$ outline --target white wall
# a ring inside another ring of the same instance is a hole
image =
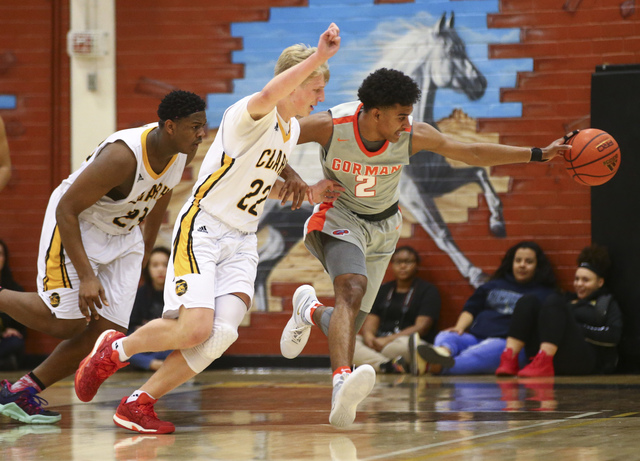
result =
[[[100,142],[116,130],[115,55],[115,0],[70,0],[71,20],[71,31],[95,30],[106,33],[103,44],[106,54],[99,57],[83,57],[71,56],[71,167],[74,171]],[[96,88],[90,88],[92,79]]]

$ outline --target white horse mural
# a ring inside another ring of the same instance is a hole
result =
[[[433,115],[435,97],[437,89],[449,89],[463,93],[472,101],[483,97],[487,84],[485,78],[467,56],[464,43],[454,28],[454,13],[448,19],[444,13],[434,27],[418,24],[406,24],[402,33],[392,34],[383,37],[381,58],[371,70],[382,67],[394,68],[412,77],[419,85],[422,91],[421,98],[414,110],[414,120],[428,123],[437,128]],[[494,236],[503,238],[506,234],[501,202],[494,189],[484,168],[478,167],[453,168],[442,156],[422,150],[413,156],[410,164],[404,168],[401,183],[400,205],[410,212],[440,248],[448,254],[462,275],[476,288],[487,278],[481,269],[473,265],[457,246],[434,201],[436,197],[449,193],[466,184],[475,183],[481,187],[490,211],[489,229]]]
[[[454,17],[453,12],[448,19],[444,13],[434,25],[428,26],[421,23],[406,23],[395,29],[400,31],[380,36],[379,57],[365,75],[380,67],[394,68],[411,76],[419,85],[422,91],[421,99],[414,109],[414,119],[428,123],[437,128],[433,116],[436,91],[441,88],[463,93],[472,101],[483,97],[487,84],[485,78],[467,56],[465,45],[454,28]],[[442,156],[422,150],[413,156],[410,165],[406,166],[400,185],[400,203],[402,208],[409,211],[442,251],[447,253],[463,277],[467,278],[472,286],[477,287],[486,280],[486,275],[463,254],[456,244],[433,199],[451,192],[466,184],[474,183],[480,185],[490,210],[489,230],[495,237],[502,237],[506,235],[501,202],[494,189],[484,168],[478,167],[453,168]],[[270,272],[291,247],[300,240],[303,223],[311,213],[292,212],[270,202],[261,219],[260,227],[267,236],[266,241],[259,248],[260,261],[256,283],[256,294],[255,299],[258,309],[266,309],[266,282]],[[318,162],[316,152],[313,161],[304,163]],[[300,172],[297,164],[293,167]],[[315,163],[315,169],[320,170]]]

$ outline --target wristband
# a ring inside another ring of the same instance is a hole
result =
[[[531,155],[530,162],[542,162],[544,161],[542,157],[542,149],[537,147],[533,147],[532,149],[531,147]]]

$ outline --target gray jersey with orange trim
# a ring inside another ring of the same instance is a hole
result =
[[[270,113],[255,121],[246,108],[253,94],[240,100],[225,111],[220,127],[200,169],[199,177],[193,189],[192,203],[194,208],[202,209],[231,227],[247,233],[255,232],[267,198],[274,183],[286,165],[288,156],[296,145],[300,132],[298,121],[293,117],[288,124],[282,120],[275,107]],[[196,213],[192,208],[189,213]]]
[[[336,206],[345,207],[353,212],[368,215],[379,213],[390,207],[400,199],[398,186],[403,166],[410,163],[412,131],[403,132],[398,142],[392,143],[386,141],[377,152],[369,152],[364,146],[358,127],[358,115],[362,106],[358,100],[333,107],[330,111],[333,118],[333,132],[328,151],[321,147],[321,161],[325,177],[339,182],[346,189],[336,202]]]
[[[158,129],[157,122],[143,126],[119,131],[111,135],[99,145],[78,169],[62,182],[59,188],[66,190],[106,146],[117,141],[123,141],[131,150],[136,158],[137,164],[133,186],[127,197],[115,201],[105,195],[91,206],[80,213],[79,218],[91,223],[104,232],[113,235],[120,235],[129,233],[142,222],[158,200],[167,193],[180,182],[187,160],[187,155],[182,153],[175,155],[161,173],[154,172],[149,164],[146,146],[147,135],[154,129]]]

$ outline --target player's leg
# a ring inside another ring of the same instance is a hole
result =
[[[237,330],[251,302],[258,261],[256,235],[242,233],[223,224],[203,212],[190,229],[205,225],[209,232],[192,235],[191,252],[178,252],[180,243],[175,257],[169,266],[167,280],[176,280],[165,284],[165,305],[164,316],[171,316],[182,302],[178,319],[191,311],[207,312],[206,321],[189,320],[188,325],[198,330],[200,336],[203,324],[209,326],[206,335],[198,338],[198,344],[173,352],[163,364],[142,387],[129,397],[122,400],[114,418],[116,424],[132,431],[166,433],[175,430],[173,423],[159,420],[152,408],[157,399],[202,371],[224,352],[238,337]],[[181,273],[187,266],[199,268],[197,272]],[[192,258],[188,266],[179,258]]]
[[[366,265],[364,251],[354,244],[326,236],[324,244],[325,266],[334,282],[335,305],[330,314],[328,329],[329,352],[333,373],[333,385],[332,404],[329,420],[331,424],[337,427],[344,427],[352,424],[355,419],[357,407],[369,394],[375,384],[375,371],[371,365],[364,364],[351,371],[355,343],[356,323],[360,313],[361,304],[367,288]],[[327,318],[327,312],[320,308],[315,311],[313,317],[315,322],[321,322]]]
[[[7,314],[17,321],[31,329],[53,336],[60,339],[69,338],[80,332],[85,327],[86,321],[71,321],[57,318],[53,316],[51,311],[38,294],[33,292],[28,293],[2,289],[0,292],[0,311]]]
[[[364,239],[353,238],[349,240],[337,239],[320,232],[316,231],[306,235],[305,242],[310,250],[320,261],[324,266],[334,283],[334,290],[336,298],[336,304],[346,307],[349,303],[354,306],[355,313],[360,327],[364,321],[364,317],[358,315],[359,307],[366,285],[366,264],[364,255],[363,244],[354,243]],[[302,285],[295,292],[293,298],[293,311],[290,319],[283,331],[281,338],[281,353],[287,358],[295,358],[301,353],[309,338],[311,325],[318,325],[325,335],[329,338],[331,319],[336,308],[330,306],[325,306],[317,299],[314,288],[309,285]],[[338,294],[336,283],[337,276],[344,275],[342,283],[350,284],[351,276],[361,276],[359,281],[361,293],[355,299],[349,300],[344,293]],[[348,321],[355,337],[355,318]],[[353,351],[353,344],[350,349],[352,357]],[[347,319],[351,319],[352,315],[346,315]],[[343,297],[338,301],[339,296]]]
[[[127,398],[123,399],[114,416],[114,422],[119,426],[133,431],[162,433],[173,432],[175,428],[172,423],[158,419],[150,410],[158,399],[203,371],[215,360],[221,356],[238,337],[238,328],[247,310],[247,304],[251,303],[246,295],[238,293],[226,295],[216,298],[215,316],[211,333],[207,340],[196,346],[185,350],[173,351],[161,366],[142,387],[134,392]],[[140,418],[141,413],[148,416]],[[213,314],[213,310],[207,310]]]

